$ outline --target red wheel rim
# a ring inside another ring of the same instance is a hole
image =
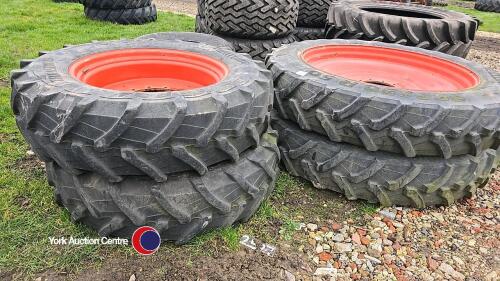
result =
[[[328,74],[362,82],[388,87],[417,91],[448,92],[456,92],[472,88],[479,84],[479,77],[474,72],[463,66],[444,59],[404,50],[381,47],[353,45],[323,45],[305,50],[302,54],[302,59],[310,66]]]
[[[185,51],[166,49],[126,49],[99,53],[87,56],[78,60],[71,65],[69,71],[73,77],[91,86],[113,90],[141,92],[157,92],[190,90],[213,85],[225,78],[228,72],[227,66],[219,60],[197,53]]]

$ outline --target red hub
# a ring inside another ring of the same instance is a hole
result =
[[[311,66],[325,73],[367,83],[415,91],[452,92],[459,91],[471,88],[479,84],[479,77],[473,72],[465,67],[447,60],[410,51],[381,47],[353,45],[323,45],[305,50],[302,55],[302,59]]]
[[[225,78],[229,69],[220,61],[207,56],[192,52],[167,49],[125,49],[123,50],[109,51],[90,55],[80,59],[71,65],[69,70],[71,75],[77,79],[89,85],[112,90],[144,92],[157,92],[190,90],[213,85]]]

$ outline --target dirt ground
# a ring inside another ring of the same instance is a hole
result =
[[[197,7],[196,0],[154,0],[154,2],[158,9],[177,13],[181,13],[194,16],[197,12]]]

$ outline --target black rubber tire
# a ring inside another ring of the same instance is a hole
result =
[[[200,17],[205,17],[205,10],[206,4],[206,0],[197,0],[197,9],[198,15],[202,16]]]
[[[152,4],[152,0],[79,0],[80,3],[86,7],[94,8],[99,9],[134,9],[146,7],[150,6]]]
[[[291,35],[286,37],[269,40],[258,40],[244,39],[234,38],[222,36],[221,37],[232,44],[236,51],[240,53],[246,53],[250,55],[254,60],[264,61],[267,55],[271,53],[273,49],[281,47],[282,45],[292,43],[296,41],[295,36]]]
[[[299,13],[298,18],[297,25],[303,27],[319,27],[324,28],[327,21],[326,21],[329,8],[333,0],[299,0]]]
[[[23,69],[12,72],[12,106],[19,129],[31,145],[40,144],[36,154],[47,162],[52,159],[65,169],[78,174],[82,161],[94,171],[106,177],[113,182],[119,182],[129,173],[136,176],[138,172],[164,182],[171,167],[191,166],[191,170],[204,174],[208,169],[204,162],[215,164],[219,160],[238,160],[238,153],[256,144],[266,122],[269,109],[272,105],[273,91],[271,75],[262,63],[255,62],[248,56],[238,54],[225,48],[219,48],[209,45],[178,41],[138,40],[120,40],[94,43],[70,47],[48,53],[33,61],[22,61]],[[148,48],[175,49],[199,53],[222,61],[228,68],[228,74],[222,81],[210,86],[193,90],[157,93],[120,92],[93,87],[74,79],[68,71],[69,66],[78,59],[94,53],[131,48]],[[121,161],[130,163],[122,169],[115,165]],[[119,161],[115,158],[105,159],[109,155],[123,159]],[[55,146],[46,144],[49,139]],[[157,157],[168,157],[162,161]]]
[[[296,121],[302,129],[326,135],[333,141],[344,142],[364,147],[369,151],[388,151],[406,155],[407,157],[424,156],[441,156],[447,159],[455,155],[469,154],[476,155],[489,148],[497,149],[499,142],[500,112],[500,74],[475,63],[461,58],[417,48],[385,43],[354,40],[315,40],[291,44],[274,51],[267,59],[266,64],[273,74],[275,87],[275,104],[284,118]],[[306,49],[330,44],[337,45],[360,45],[399,49],[428,55],[454,62],[471,70],[480,78],[480,84],[470,89],[456,92],[415,92],[354,81],[320,72],[303,61],[300,55]]]
[[[325,38],[325,29],[323,28],[309,27],[300,27],[298,26],[293,33],[293,34],[297,40],[298,41],[312,40],[323,39]]]
[[[475,9],[481,11],[491,12],[500,13],[500,0],[476,0],[476,2],[474,8]]]
[[[462,13],[419,5],[414,5],[391,2],[362,0],[360,1],[351,1],[333,2],[328,15],[328,25],[326,29],[326,38],[353,39],[380,41],[418,47],[441,52],[460,57],[466,57],[474,39],[478,26],[476,21],[471,17]],[[382,9],[390,9],[391,12],[403,15],[407,13],[422,15],[433,18],[399,16],[392,14],[386,14],[362,10],[371,8]]]
[[[411,158],[384,152],[369,152],[363,149],[352,145],[335,143],[320,135],[302,130],[292,123],[273,118],[272,127],[277,129],[280,136],[279,145],[285,167],[292,175],[299,176],[311,181],[316,188],[332,190],[343,194],[350,200],[362,199],[374,203],[379,203],[384,206],[410,206],[420,208],[437,205],[449,205],[462,198],[472,196],[477,188],[487,181],[491,171],[497,167],[500,159],[500,150],[487,149],[476,157],[470,155],[458,156],[446,160],[436,157],[423,157]]]
[[[133,9],[102,9],[87,7],[85,7],[85,13],[86,17],[93,20],[104,21],[126,25],[131,24],[143,24],[151,22],[156,21],[157,17],[157,12],[156,7],[153,3],[151,6]]]
[[[214,33],[209,29],[205,18],[198,15],[196,16],[195,25],[195,32],[199,33],[212,34]]]
[[[130,238],[137,227],[146,225],[154,227],[160,234],[163,241],[173,241],[177,244],[182,244],[187,242],[199,233],[249,220],[261,204],[272,192],[278,171],[279,153],[276,143],[277,136],[273,133],[267,133],[262,136],[262,145],[243,154],[240,160],[235,163],[223,164],[214,167],[204,176],[188,173],[179,174],[170,178],[168,182],[159,184],[144,177],[128,177],[119,184],[111,184],[104,178],[97,174],[90,172],[75,176],[54,164],[46,165],[55,185],[55,196],[69,211],[73,220],[84,224],[97,231],[100,236]]]
[[[219,37],[207,34],[200,33],[186,32],[162,32],[158,33],[154,33],[141,36],[135,39],[138,40],[178,40],[186,42],[201,43],[217,47],[218,48],[225,48],[234,51],[233,45],[227,41]]]
[[[272,39],[286,36],[292,32],[295,28],[297,23],[299,5],[298,0],[248,0],[244,1],[238,0],[206,0],[205,15],[209,29],[219,34],[234,37],[248,39]]]

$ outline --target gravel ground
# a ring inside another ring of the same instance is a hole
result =
[[[154,0],[154,2],[158,8],[159,9],[161,10],[173,12],[187,14],[192,16],[196,15],[197,11],[197,7],[196,0]]]

